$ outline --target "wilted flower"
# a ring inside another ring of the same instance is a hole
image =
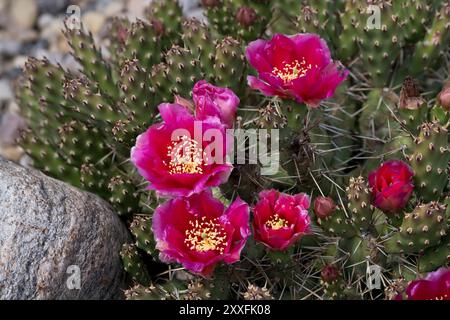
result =
[[[417,280],[414,281],[409,284],[406,290],[406,295],[409,300],[450,300],[450,268],[441,268],[434,272],[429,273],[425,279]]]
[[[177,196],[188,196],[202,191],[206,188],[217,186],[227,181],[233,165],[226,163],[227,143],[225,128],[216,118],[209,118],[203,121],[197,121],[187,108],[181,105],[164,103],[160,105],[159,109],[163,122],[153,125],[144,133],[137,138],[136,144],[131,151],[131,160],[138,169],[139,173],[150,182],[149,188],[156,190],[162,195]],[[216,131],[218,141],[214,141],[215,148],[210,147],[211,142],[196,139],[194,131],[195,125],[202,132],[212,129]],[[205,150],[208,147],[215,152],[213,157],[209,157]]]
[[[400,94],[399,107],[401,109],[405,109],[414,110],[420,108],[426,101],[420,96],[420,92],[418,86],[414,80],[414,79],[408,76],[405,79],[402,86]]]
[[[326,42],[317,35],[313,34],[299,34],[291,36],[277,34],[269,41],[260,39],[252,42],[247,46],[246,55],[249,62],[258,72],[258,77],[249,76],[248,81],[251,88],[260,90],[264,95],[293,99],[300,103],[304,102],[310,107],[317,107],[321,100],[332,97],[338,85],[346,78],[348,71],[340,70],[337,63],[333,62]]]
[[[236,115],[236,111],[240,101],[233,91],[227,88],[217,87],[203,80],[196,83],[193,89],[193,98],[195,106],[195,110],[196,118],[200,120],[204,120],[210,117],[217,117],[228,128],[232,128]]]
[[[309,197],[305,194],[301,193],[296,195],[289,195],[273,190],[262,191],[259,195],[259,200],[256,204],[253,210],[254,214],[253,227],[255,240],[263,243],[270,248],[276,250],[284,250],[296,241],[307,232],[310,224],[310,219],[308,215],[308,210],[310,203]]]
[[[152,228],[154,233],[161,260],[167,263],[176,262],[180,263],[188,270],[206,276],[210,275],[218,262],[223,261],[230,264],[240,260],[240,253],[243,248],[250,233],[249,224],[249,208],[247,204],[238,198],[226,209],[220,201],[212,197],[210,190],[187,198],[182,197],[170,200],[157,208],[154,215]]]
[[[369,184],[372,190],[372,202],[374,206],[386,213],[395,213],[404,208],[408,201],[412,193],[414,187],[413,182],[413,177],[414,173],[410,166],[399,160],[391,160],[384,163],[376,170],[369,174]]]

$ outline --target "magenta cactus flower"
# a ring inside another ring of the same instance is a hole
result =
[[[429,273],[424,279],[416,280],[411,282],[406,289],[406,293],[408,300],[450,300],[450,268],[441,268],[436,271]],[[397,296],[397,300],[401,300],[401,296]]]
[[[157,208],[154,214],[152,227],[160,254],[160,259],[166,263],[177,262],[181,264],[187,269],[194,273],[209,276],[220,261],[230,264],[240,260],[240,254],[250,233],[249,222],[249,206],[238,198],[226,209],[222,203],[213,197],[210,191],[206,191],[187,198],[178,198],[170,200]]]
[[[299,34],[291,36],[276,34],[269,40],[260,39],[250,43],[246,50],[246,56],[249,62],[258,72],[258,77],[248,76],[248,82],[250,87],[261,91],[266,96],[278,96],[282,98],[293,99],[300,103],[304,103],[311,107],[317,107],[322,100],[332,97],[338,85],[346,79],[348,71],[340,69],[337,63],[333,62],[326,42],[317,35],[313,34]]]
[[[404,162],[399,160],[391,160],[384,163],[376,170],[369,174],[369,184],[372,190],[372,202],[374,206],[386,213],[394,213],[398,212],[405,207],[414,189],[413,180],[414,173],[411,167]]]
[[[308,209],[310,205],[309,197],[303,193],[292,195],[284,194],[272,189],[263,191],[259,195],[259,200],[256,204],[253,210],[254,215],[253,226],[255,240],[261,242],[273,250],[285,250],[309,230],[310,220],[308,213]]]
[[[233,127],[236,115],[236,111],[240,101],[233,91],[227,88],[217,87],[203,80],[196,83],[193,89],[193,98],[195,106],[195,111],[197,119],[204,120],[210,117],[215,117],[219,118],[221,122],[229,128]]]
[[[149,188],[158,191],[161,195],[174,196],[188,196],[195,193],[199,193],[207,188],[214,187],[226,182],[232,170],[232,165],[226,162],[227,146],[229,141],[226,137],[224,125],[216,118],[209,118],[203,121],[197,121],[185,106],[178,104],[171,104],[165,103],[160,105],[159,109],[163,122],[153,125],[144,133],[137,138],[136,144],[131,151],[131,159],[141,175],[150,182]],[[219,141],[215,141],[219,146],[214,158],[209,158],[205,150],[212,142],[196,138],[194,130],[196,125],[203,133],[210,129],[217,130]],[[171,136],[176,132],[182,130],[187,134]]]

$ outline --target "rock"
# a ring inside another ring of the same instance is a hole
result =
[[[8,6],[8,1],[6,0],[0,0],[0,12],[6,10],[7,4]]]
[[[14,98],[14,95],[10,85],[8,81],[0,79],[0,103],[6,101],[8,101]]]
[[[65,13],[67,8],[70,4],[70,0],[36,0],[38,9],[40,13],[45,13],[55,15],[61,13]]]
[[[5,160],[0,159],[0,299],[113,299],[122,297],[124,275],[119,254],[122,244],[129,241],[129,235],[126,228],[108,203],[92,194],[81,191],[62,182],[52,179],[37,171],[21,167]]]
[[[5,57],[12,57],[20,53],[21,48],[21,44],[18,42],[13,40],[1,39],[1,36],[0,39],[0,57],[4,56]]]
[[[201,8],[192,8],[184,12],[184,15],[188,18],[195,18],[200,21],[206,21],[206,19],[204,15],[204,10]]]
[[[8,19],[7,10],[8,1],[6,0],[0,0],[0,29],[6,27]]]
[[[64,69],[70,72],[75,75],[80,75],[80,71],[82,68],[78,61],[70,54],[65,54],[67,55],[64,55],[62,60],[61,63]]]
[[[137,19],[144,19],[145,17],[145,10],[150,3],[152,1],[148,0],[128,0],[127,5],[126,3],[127,13],[127,17],[131,20],[129,21],[134,21]]]
[[[21,148],[17,146],[13,146],[9,145],[5,146],[0,145],[0,156],[1,156],[9,160],[17,163],[21,161],[21,160],[24,155],[24,150]]]
[[[59,39],[55,47],[56,48],[58,52],[65,53],[69,53],[71,50],[71,48],[68,42],[65,38],[64,36],[60,38]]]
[[[22,117],[15,113],[8,112],[1,116],[0,121],[0,145],[7,145],[11,146],[15,144],[21,129],[25,129],[26,125],[25,121]]]
[[[14,68],[18,68],[22,69],[27,61],[29,57],[22,55],[15,57],[12,63],[12,67]]]
[[[33,162],[32,158],[28,156],[28,155],[24,153],[22,157],[20,158],[18,162],[20,165],[20,166],[28,168],[32,168]]]
[[[203,7],[201,7],[199,1],[197,0],[179,0],[179,2],[182,7],[184,16],[188,18],[195,18],[201,21],[205,19],[203,12]]]
[[[111,1],[113,2],[108,2],[102,12],[104,13],[106,17],[113,17],[118,15],[123,11],[124,5],[123,7],[123,2],[119,1]]]
[[[39,41],[39,34],[36,30],[32,29],[28,30],[21,30],[17,29],[10,33],[11,38],[16,40],[22,43],[27,43]]]
[[[80,74],[79,70],[82,69],[80,65],[72,55],[68,54],[64,54],[57,50],[49,50],[41,49],[35,51],[30,54],[34,57],[40,59],[46,58],[53,64],[60,64],[66,70],[75,74]]]
[[[70,51],[70,47],[67,43],[67,41],[63,34],[64,24],[64,19],[50,19],[44,18],[43,20],[39,20],[38,24],[41,29],[41,37],[46,40],[50,44],[50,48],[54,51],[58,51],[62,53],[66,53]]]
[[[102,14],[94,11],[89,11],[91,12],[88,12],[82,16],[82,22],[84,27],[95,35],[95,34],[99,34],[98,33],[104,25],[106,17]]]
[[[49,26],[55,19],[51,14],[45,13],[41,15],[40,15],[37,21],[37,25],[40,30],[43,30]]]
[[[33,27],[36,21],[38,14],[38,8],[36,2],[33,0],[13,0],[10,5],[10,14],[16,27],[23,29],[29,29]]]

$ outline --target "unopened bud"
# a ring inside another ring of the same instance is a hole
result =
[[[238,21],[242,26],[247,27],[252,26],[255,21],[257,17],[257,13],[256,12],[253,8],[244,6],[244,7],[239,8],[236,14],[236,17]]]
[[[201,1],[203,6],[206,7],[215,7],[219,5],[220,3],[220,1],[218,0],[203,0]]]
[[[324,219],[330,216],[334,213],[336,209],[336,205],[332,199],[328,197],[317,196],[315,200],[314,205],[314,211],[317,217],[321,219]]]
[[[438,97],[438,102],[440,106],[447,110],[450,110],[450,86],[448,86],[441,91]]]
[[[321,273],[321,277],[323,281],[328,282],[332,282],[338,279],[340,274],[338,269],[335,266],[331,265],[327,265],[322,269]]]
[[[163,22],[157,19],[152,19],[151,22],[151,24],[155,31],[157,36],[160,36],[164,34],[165,28]]]

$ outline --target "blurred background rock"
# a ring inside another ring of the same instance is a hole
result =
[[[14,85],[22,73],[22,68],[29,55],[38,58],[47,57],[52,63],[60,63],[64,68],[76,73],[78,69],[77,63],[70,54],[70,49],[62,33],[66,13],[70,5],[78,5],[81,13],[81,20],[85,28],[91,31],[100,45],[104,44],[108,21],[115,16],[125,16],[132,20],[144,18],[144,9],[152,0],[11,0],[0,0],[0,155],[8,159],[27,166],[31,163],[22,150],[15,142],[20,129],[26,126],[14,97]],[[186,16],[202,19],[202,13],[197,0],[180,0]]]

